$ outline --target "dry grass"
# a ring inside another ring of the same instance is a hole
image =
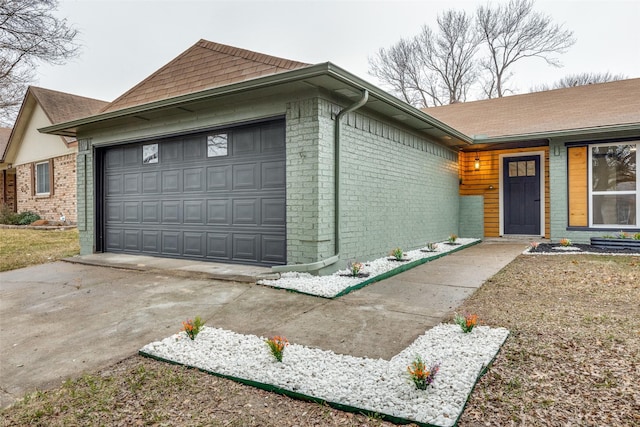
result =
[[[512,333],[487,374],[481,379],[471,396],[460,422],[460,426],[547,425],[611,426],[640,426],[640,257],[564,256],[521,256],[488,282],[457,311],[478,313],[482,323],[510,328]],[[105,371],[65,383],[60,389],[32,394],[22,403],[2,412],[5,425],[116,425],[261,426],[391,426],[387,422],[335,410],[313,403],[301,402],[198,372],[133,356]]]
[[[54,261],[78,254],[79,248],[78,233],[77,229],[63,230],[11,229],[0,228],[0,271],[6,271]]]

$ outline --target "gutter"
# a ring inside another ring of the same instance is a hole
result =
[[[604,133],[619,132],[634,132],[640,130],[640,123],[623,124],[585,128],[581,128],[524,134],[482,138],[475,137],[472,144],[486,144],[499,143],[518,142],[528,140],[548,140],[560,138],[583,137],[589,135],[595,135]]]
[[[290,271],[304,272],[317,271],[327,266],[334,264],[340,260],[340,230],[341,226],[340,217],[340,181],[341,177],[340,158],[340,148],[341,120],[345,115],[362,107],[367,103],[369,96],[369,91],[363,88],[361,98],[351,105],[343,109],[334,116],[334,243],[335,241],[334,254],[332,257],[316,262],[304,264],[298,264],[272,267],[272,272],[292,272]]]

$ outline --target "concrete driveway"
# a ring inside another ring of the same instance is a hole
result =
[[[58,386],[64,379],[102,368],[135,354],[144,345],[179,331],[183,320],[198,315],[207,320],[207,325],[260,336],[284,335],[292,342],[358,356],[389,359],[403,349],[427,329],[437,324],[487,280],[518,255],[527,246],[524,242],[494,241],[483,243],[428,263],[335,300],[328,300],[247,283],[174,276],[170,271],[140,271],[60,262],[0,273],[0,407],[7,407],[26,392]]]

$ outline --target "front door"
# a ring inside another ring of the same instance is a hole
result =
[[[540,156],[507,157],[503,158],[503,180],[504,192],[503,196],[504,206],[504,234],[531,235],[540,235],[541,194],[540,187]]]

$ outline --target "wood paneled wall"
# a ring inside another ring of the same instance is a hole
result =
[[[588,226],[588,151],[586,146],[580,147],[572,147],[568,148],[568,178],[569,226]]]
[[[545,237],[550,237],[550,213],[549,160],[549,146],[536,147],[500,150],[459,152],[460,178],[459,195],[484,195],[484,223],[485,237],[500,237],[499,199],[500,189],[499,185],[500,155],[541,151],[545,153],[544,171],[545,193]],[[476,171],[474,167],[476,153],[480,159],[480,169]]]

